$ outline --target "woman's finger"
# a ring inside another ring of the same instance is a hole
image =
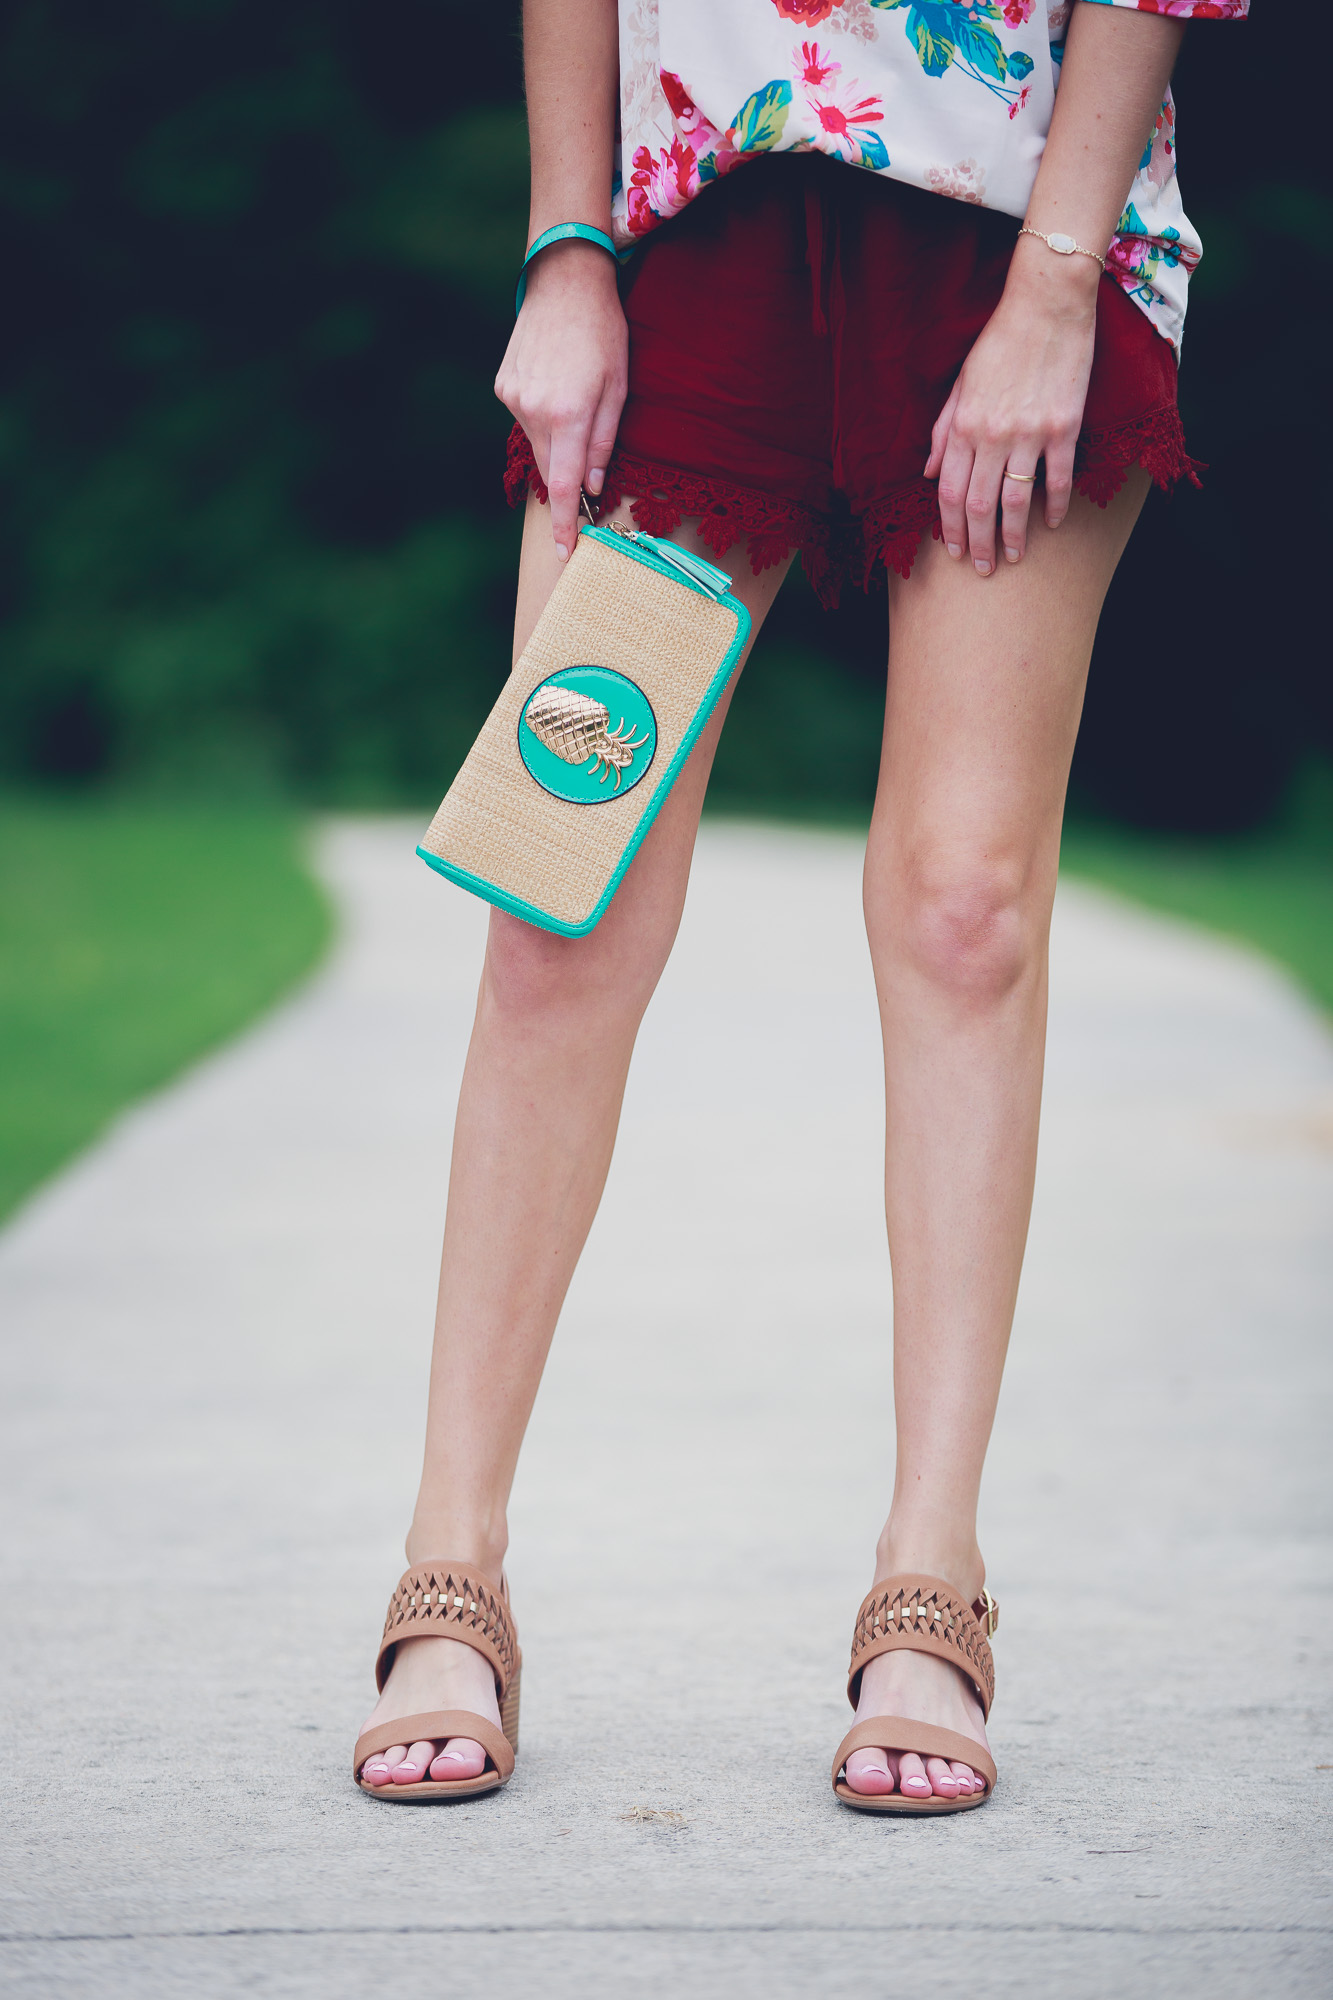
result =
[[[581,422],[571,421],[552,429],[550,441],[549,469],[546,475],[553,537],[561,560],[567,560],[575,545],[579,526],[580,488],[587,460],[588,422],[586,416]]]
[[[961,377],[956,382],[933,428],[931,450],[922,476],[935,479],[939,474],[948,442],[961,389]]]
[[[618,382],[608,386],[594,416],[588,442],[585,484],[589,493],[597,497],[602,491],[609,461],[614,445],[625,394],[624,384]]]
[[[1048,526],[1052,528],[1059,526],[1068,513],[1072,498],[1075,440],[1048,443],[1045,452],[1045,517]]]
[[[969,548],[974,568],[980,576],[991,576],[996,566],[996,520],[1004,462],[1003,456],[990,448],[974,460],[967,493],[966,514]]]
[[[958,561],[962,559],[968,547],[966,504],[974,461],[973,451],[955,429],[951,430],[939,470],[938,498],[943,537],[949,555]]]
[[[1035,489],[1036,453],[1017,446],[1011,450],[1001,485],[1001,540],[1006,563],[1018,563],[1026,551],[1030,510]]]

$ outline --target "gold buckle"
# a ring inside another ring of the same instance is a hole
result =
[[[988,1589],[983,1585],[981,1592],[981,1596],[985,1609],[985,1627],[988,1638],[993,1637],[995,1633],[998,1620],[998,1608]]]

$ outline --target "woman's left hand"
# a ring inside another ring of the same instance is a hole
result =
[[[1020,237],[1002,300],[971,350],[953,390],[934,427],[925,477],[938,479],[943,538],[950,555],[959,561],[969,554],[978,575],[991,576],[997,564],[997,513],[1005,562],[1019,563],[1025,551],[1034,482],[1005,475],[1037,473],[1044,458],[1045,521],[1053,529],[1064,520],[1071,500],[1075,450],[1092,366],[1099,268],[1091,259],[1058,256],[1033,238]]]

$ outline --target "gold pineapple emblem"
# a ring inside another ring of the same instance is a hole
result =
[[[601,767],[601,783],[615,771],[615,789],[619,790],[622,772],[632,765],[635,751],[648,742],[648,736],[627,735],[623,716],[614,731],[610,729],[610,713],[603,703],[572,690],[552,685],[540,689],[532,698],[525,713],[526,724],[543,745],[568,764],[578,766],[594,758]]]

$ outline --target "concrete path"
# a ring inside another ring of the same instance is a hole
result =
[[[6,1803],[0,1835],[0,1984],[13,1996],[576,1996],[1130,1996],[1324,1995],[1332,1981],[1329,1477],[1333,1040],[1276,972],[1243,952],[1081,889],[1063,890],[1057,923],[1048,1106],[1032,1249],[984,1500],[984,1542],[1003,1613],[994,1732],[1002,1789],[985,1811],[932,1823],[865,1819],[833,1804],[826,1765],[847,1718],[839,1681],[891,1475],[876,1033],[851,840],[719,826],[706,830],[680,946],[643,1035],[611,1188],[562,1326],[513,1504],[512,1580],[527,1658],[520,1772],[504,1795],[441,1811],[390,1810],[351,1789],[347,1768],[415,1480],[449,1128],[483,936],[483,912],[417,864],[405,824],[339,823],[321,849],[347,921],[336,959],[299,999],[131,1117],[32,1205],[0,1242]]]

